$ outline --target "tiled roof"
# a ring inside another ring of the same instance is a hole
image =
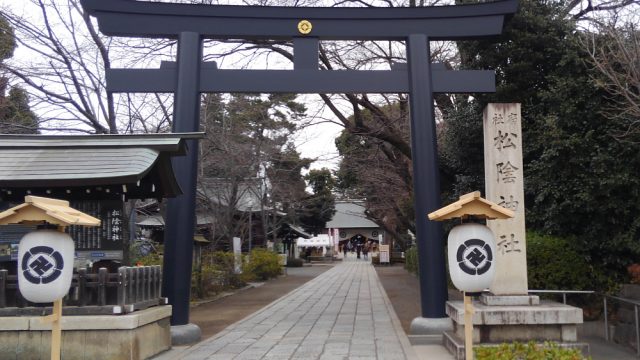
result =
[[[326,225],[327,228],[338,228],[342,229],[347,228],[378,228],[379,226],[371,220],[366,217],[365,212],[365,208],[361,202],[348,202],[336,202],[335,207],[336,211],[333,217]]]

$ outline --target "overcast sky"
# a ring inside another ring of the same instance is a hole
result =
[[[322,108],[318,95],[305,95],[300,98],[307,106],[309,110],[307,113],[310,117],[318,116],[318,120],[312,119],[312,122],[318,122],[318,124],[306,127],[297,133],[294,140],[299,152],[305,157],[319,159],[312,166],[312,168],[318,168],[327,167],[332,169],[336,169],[339,161],[337,152],[334,141],[336,136],[340,133],[342,127],[334,123],[328,122],[321,117],[333,119],[332,114],[327,110]],[[39,16],[39,10],[31,5],[29,1],[17,0],[0,0],[0,6],[4,7],[8,5],[14,12],[19,14],[36,12],[32,15]],[[14,53],[14,57],[19,58],[27,58],[34,55],[19,47]]]

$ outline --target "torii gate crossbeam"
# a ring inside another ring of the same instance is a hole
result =
[[[89,14],[97,18],[100,30],[106,35],[131,37],[170,38],[178,40],[177,64],[167,63],[159,69],[108,69],[106,73],[108,92],[175,92],[173,132],[198,131],[200,92],[375,93],[392,92],[409,93],[410,100],[414,193],[420,276],[422,316],[435,322],[446,319],[445,308],[447,293],[442,231],[440,225],[427,219],[427,214],[441,207],[433,101],[433,92],[494,92],[495,88],[493,71],[449,71],[429,62],[429,42],[433,40],[458,40],[497,35],[501,33],[506,17],[517,10],[517,0],[506,0],[480,4],[415,8],[304,8],[173,4],[124,0],[81,0],[82,5]],[[197,161],[197,142],[191,141],[187,159],[172,163],[184,194],[169,201],[165,245],[165,267],[164,292],[174,308],[172,325],[188,324],[190,283]],[[294,70],[221,70],[202,62],[202,42],[204,38],[254,40],[266,39],[294,41]],[[318,44],[320,40],[404,40],[407,48],[407,64],[387,71],[319,70]]]

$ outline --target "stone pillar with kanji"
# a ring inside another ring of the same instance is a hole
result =
[[[498,221],[488,220],[487,224],[496,236],[496,274],[493,284],[490,289],[493,295],[528,295],[526,247],[523,169],[521,118],[521,108],[519,103],[488,104],[483,113],[485,174],[485,198],[515,212],[514,218]]]
[[[551,340],[563,347],[579,348],[588,354],[588,343],[578,342],[577,327],[583,322],[582,309],[573,306],[549,301],[541,302],[538,295],[528,295],[525,227],[521,117],[520,103],[507,104],[488,104],[484,111],[485,199],[513,212],[513,218],[501,220],[487,220],[487,225],[495,235],[496,245],[494,257],[495,275],[489,292],[484,292],[473,303],[472,328],[471,335],[473,344],[496,344],[515,341],[543,343]],[[467,305],[460,301],[447,301],[446,312],[454,322],[454,331],[444,331],[444,344],[458,360],[464,359],[468,344],[464,342],[468,337],[464,326]]]

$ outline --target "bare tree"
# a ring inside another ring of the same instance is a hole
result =
[[[602,12],[618,11],[625,8],[632,7],[640,4],[640,0],[571,0],[565,4],[565,16],[570,17],[575,20],[591,20],[591,16],[595,13]]]
[[[343,156],[338,173],[338,188],[344,191],[343,196],[354,198],[366,199],[367,216],[386,230],[394,239],[403,241],[407,230],[415,231],[415,225],[413,221],[412,188],[412,167],[411,158],[407,156],[399,149],[388,142],[371,136],[355,134],[346,129],[336,141],[338,149]],[[386,114],[385,118],[373,115],[368,111],[363,111],[361,115],[365,122],[381,127],[393,127],[393,132],[399,134],[404,142],[408,142],[410,131],[406,113],[406,103],[397,103],[379,108]]]
[[[412,197],[411,150],[409,131],[409,117],[408,96],[404,94],[319,94],[317,106],[327,108],[332,115],[332,119],[318,118],[319,122],[330,121],[343,126],[354,141],[366,141],[376,148],[369,153],[343,152],[343,166],[353,171],[360,180],[361,188],[366,188],[367,192],[359,192],[357,196],[366,198],[369,216],[383,226],[399,240],[406,231],[414,227],[411,201]],[[405,43],[398,41],[320,41],[319,65],[322,70],[337,70],[348,69],[357,70],[388,69],[406,61]],[[234,42],[225,41],[227,52],[220,52],[218,46],[207,52],[207,59],[242,68],[256,67],[256,62],[276,67],[288,67],[293,60],[293,48],[291,43],[280,41]],[[432,42],[431,47],[431,60],[442,63],[449,68],[457,68],[460,62],[454,44],[450,42]],[[402,2],[348,2],[336,2],[333,6],[407,6]],[[436,102],[440,108],[452,107],[452,98],[446,95],[436,97]],[[278,1],[278,5],[293,5],[286,2]]]
[[[602,23],[598,24],[596,32],[586,34],[584,43],[590,56],[590,60],[597,72],[592,78],[596,84],[602,88],[609,94],[612,105],[603,111],[604,115],[610,119],[620,122],[625,130],[613,135],[620,139],[635,141],[640,141],[637,136],[640,135],[640,31],[637,20],[640,18],[627,19],[622,25],[616,26],[614,22],[606,24]]]
[[[14,29],[19,55],[3,64],[3,69],[11,75],[14,83],[19,83],[28,93],[32,107],[39,117],[41,130],[52,130],[95,133],[142,132],[156,132],[166,130],[170,115],[168,103],[172,97],[157,95],[116,95],[106,92],[105,69],[110,69],[115,59],[122,65],[142,62],[147,54],[161,50],[170,53],[172,42],[164,41],[140,43],[101,36],[89,15],[85,13],[77,0],[28,0],[24,14],[17,14],[15,8],[4,7],[1,12]]]

